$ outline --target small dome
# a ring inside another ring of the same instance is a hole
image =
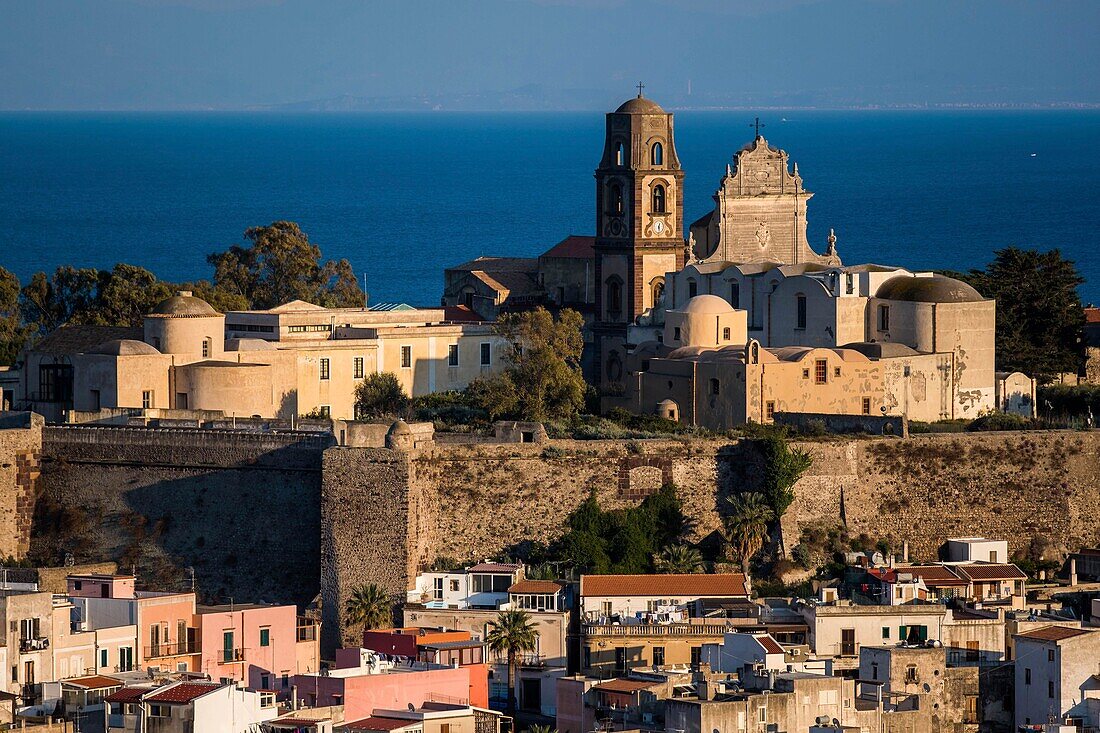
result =
[[[980,302],[984,300],[980,293],[968,284],[956,279],[940,275],[929,277],[898,276],[888,280],[879,287],[875,297],[881,299],[916,302],[947,303]]]
[[[718,296],[710,294],[698,295],[690,299],[682,310],[683,313],[703,315],[719,315],[728,313],[735,310],[730,303]]]
[[[124,356],[137,355],[155,355],[161,353],[154,347],[144,342],[131,339],[116,339],[110,341],[104,342],[88,352],[91,354]]]
[[[251,338],[232,338],[225,341],[225,350],[241,352],[250,351],[273,351],[277,349],[272,343],[263,339]]]
[[[221,315],[206,301],[192,295],[191,291],[181,291],[176,295],[168,298],[158,304],[149,315],[153,317],[208,317]]]
[[[409,425],[402,419],[397,419],[391,426],[387,434],[390,435],[409,435],[413,432]]]
[[[639,95],[639,96],[628,100],[619,106],[616,111],[616,114],[666,114],[665,110],[656,103]]]

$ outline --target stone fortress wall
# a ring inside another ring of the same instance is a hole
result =
[[[222,598],[308,603],[320,588],[325,612],[327,648],[332,648],[340,632],[340,612],[349,589],[373,581],[401,596],[417,572],[442,556],[462,562],[491,557],[529,540],[552,541],[561,531],[561,520],[593,490],[605,507],[632,505],[667,481],[677,486],[698,540],[719,529],[726,495],[758,487],[760,467],[752,444],[723,441],[556,441],[540,444],[441,444],[407,453],[385,449],[332,447],[332,438],[298,433],[254,434],[233,431],[51,426],[44,429],[39,499],[87,517],[86,526],[70,531],[78,562],[118,560],[136,543],[173,568],[194,567],[199,592]],[[1020,432],[844,439],[800,443],[814,455],[813,466],[797,487],[797,498],[783,521],[788,548],[796,542],[802,525],[813,521],[846,522],[850,531],[890,540],[895,547],[908,540],[913,558],[932,560],[945,537],[978,534],[1007,539],[1013,552],[1024,552],[1034,537],[1066,550],[1100,543],[1100,432]],[[0,497],[6,510],[15,506],[15,474],[1,473]],[[9,431],[0,429],[0,448],[7,445]],[[40,542],[45,527],[35,527]]]
[[[0,562],[8,557],[21,558],[26,554],[30,546],[35,494],[40,473],[42,435],[44,420],[40,415],[27,412],[0,412]]]

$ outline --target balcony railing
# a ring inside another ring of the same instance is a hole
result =
[[[245,657],[245,650],[242,648],[237,648],[233,649],[221,649],[218,653],[218,659],[221,663],[225,664],[244,661]]]
[[[49,639],[45,637],[21,638],[19,644],[20,653],[27,653],[37,651],[41,651],[49,648]]]
[[[201,649],[198,639],[190,641],[173,643],[163,643],[144,647],[144,654],[146,659],[161,657],[195,654],[200,653]]]
[[[721,636],[730,628],[725,624],[625,624],[621,625],[591,624],[585,623],[582,628],[585,636]]]

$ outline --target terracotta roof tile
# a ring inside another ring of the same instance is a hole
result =
[[[547,594],[556,594],[562,589],[562,585],[553,581],[539,580],[523,580],[514,584],[508,589],[509,593],[530,594],[530,593]]]
[[[85,324],[72,324],[59,327],[34,345],[31,350],[39,353],[60,354],[84,353],[108,341],[125,339],[140,340],[144,337],[141,327],[122,327]]]
[[[770,635],[764,634],[754,636],[755,640],[764,648],[767,653],[772,654],[783,654],[784,652],[783,648]]]
[[[922,579],[927,586],[961,585],[966,585],[967,581],[954,572],[950,567],[939,565],[929,565],[925,566],[909,566],[895,568],[898,573],[910,573],[916,578]]]
[[[151,692],[156,688],[144,687],[124,687],[108,695],[103,700],[110,702],[128,703],[139,701],[144,694]]]
[[[1053,625],[1017,634],[1017,637],[1034,640],[1043,641],[1057,642],[1083,635],[1092,633],[1091,630]]]
[[[543,253],[540,257],[575,258],[583,259],[594,258],[594,248],[595,236],[588,236],[570,235],[550,249]]]
[[[145,698],[148,702],[179,704],[188,703],[202,696],[220,688],[222,685],[215,683],[185,682],[170,687],[164,688]]]
[[[585,575],[581,577],[580,596],[667,596],[687,598],[696,598],[705,596],[718,597],[747,596],[744,576],[739,573],[723,574],[662,574],[640,575]]]
[[[103,689],[111,687],[122,687],[123,683],[117,679],[101,675],[91,675],[87,676],[62,680],[63,684],[76,686],[88,689]]]
[[[631,694],[638,691],[654,687],[662,683],[655,681],[633,680],[627,679],[614,679],[597,684],[593,688],[601,691],[618,693]]]
[[[963,576],[973,580],[983,581],[990,580],[1008,580],[1027,579],[1026,574],[1013,564],[980,563],[957,566],[959,571]]]

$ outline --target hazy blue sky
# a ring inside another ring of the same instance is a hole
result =
[[[482,95],[484,107],[509,104],[492,95],[518,89],[551,105],[600,108],[623,98],[640,78],[654,97],[674,105],[1009,103],[1100,103],[1100,2],[1093,0],[515,0],[376,1],[308,0],[0,0],[0,109],[128,109],[235,108],[350,96],[361,98],[425,96],[445,101],[460,95]]]

